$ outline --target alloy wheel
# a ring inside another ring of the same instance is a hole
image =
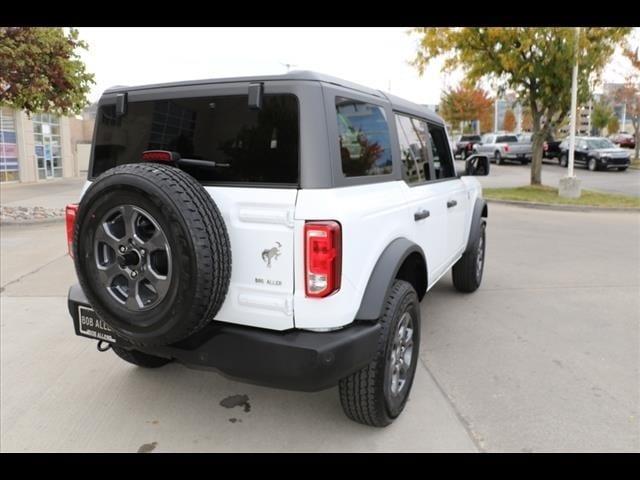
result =
[[[390,353],[389,366],[390,373],[389,377],[390,385],[390,391],[393,396],[398,396],[406,387],[409,379],[413,353],[413,335],[414,331],[412,315],[408,312],[404,312],[397,325]]]
[[[93,239],[96,269],[104,287],[112,298],[129,310],[135,312],[151,309],[161,302],[167,294],[171,280],[171,250],[166,236],[156,219],[143,209],[132,205],[120,205],[104,215],[100,222]]]

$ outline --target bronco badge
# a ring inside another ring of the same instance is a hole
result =
[[[263,250],[261,255],[264,262],[266,262],[268,268],[271,268],[271,259],[277,259],[280,255],[280,248],[281,246],[280,242],[276,242],[276,246],[272,247],[273,248]]]

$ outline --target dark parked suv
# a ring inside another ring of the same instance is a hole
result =
[[[630,155],[628,151],[618,147],[605,137],[576,137],[574,159],[576,165],[580,165],[592,171],[599,170],[616,169],[620,171],[626,170],[630,163]],[[568,166],[569,139],[565,139],[560,145],[561,152],[560,161],[560,165],[564,167]]]
[[[459,135],[455,145],[454,158],[459,156],[463,159],[469,156],[473,153],[473,145],[481,140],[481,135]]]

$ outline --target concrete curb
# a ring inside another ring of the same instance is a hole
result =
[[[562,211],[594,212],[615,212],[636,213],[640,213],[640,208],[630,207],[626,208],[587,206],[549,204],[541,203],[505,200],[484,199],[490,203],[501,204],[528,208]]]

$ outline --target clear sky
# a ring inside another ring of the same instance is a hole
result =
[[[79,27],[80,37],[89,44],[89,51],[81,53],[89,71],[95,73],[96,81],[89,98],[95,102],[106,88],[116,85],[134,85],[206,78],[286,73],[287,69],[283,64],[292,64],[291,69],[313,70],[386,91],[420,104],[435,104],[439,102],[442,89],[459,83],[460,74],[444,75],[440,73],[441,61],[433,62],[421,79],[414,68],[408,64],[416,52],[417,36],[405,33],[410,29],[401,27],[367,28],[325,27],[287,28],[264,27],[260,28],[219,27],[213,28],[95,28]],[[618,55],[604,74],[605,81],[621,81],[629,63]]]

